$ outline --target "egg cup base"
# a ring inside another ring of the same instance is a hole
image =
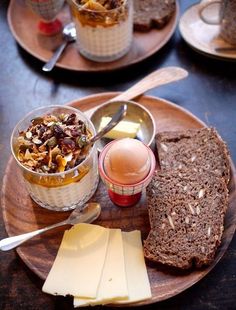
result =
[[[108,190],[108,193],[109,197],[114,204],[120,207],[127,207],[135,205],[140,200],[142,193],[140,192],[133,195],[121,195],[112,191],[113,190]]]

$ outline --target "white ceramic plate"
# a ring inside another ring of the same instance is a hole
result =
[[[198,12],[198,5],[193,5],[185,11],[180,20],[179,25],[179,29],[182,36],[185,41],[193,48],[197,51],[205,54],[209,56],[230,60],[236,60],[236,48],[226,51],[221,49],[232,48],[232,46],[228,44],[221,39],[219,35],[219,25],[209,25],[203,22],[200,18]],[[213,6],[210,10],[209,14],[214,15],[215,9]]]

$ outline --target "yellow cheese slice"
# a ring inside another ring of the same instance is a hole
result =
[[[74,307],[103,304],[107,304],[119,299],[123,299],[128,298],[128,292],[126,279],[125,268],[124,256],[122,236],[120,229],[111,229],[110,231],[106,257],[102,274],[100,283],[98,288],[97,297],[94,299],[85,299],[74,297]]]
[[[140,123],[138,123],[126,120],[123,120],[117,124],[113,129],[103,136],[110,139],[118,139],[127,137],[131,138],[135,138],[137,135],[137,133],[140,128]],[[111,117],[102,117],[102,118],[99,129],[98,131],[102,130],[109,122],[111,119]]]
[[[125,262],[126,275],[128,288],[128,292],[129,296],[127,300],[117,301],[116,300],[115,304],[121,304],[137,302],[151,298],[151,292],[149,280],[146,267],[144,258],[140,231],[136,231],[129,232],[122,232],[124,250]]]
[[[90,298],[96,298],[99,284],[105,260],[109,236],[109,229],[96,225],[82,223],[74,226],[69,230],[65,232],[60,247],[53,265],[42,288],[44,292],[54,295],[62,295],[64,296],[69,295]]]

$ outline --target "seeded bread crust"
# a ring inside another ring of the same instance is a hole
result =
[[[186,168],[190,169],[194,168],[196,172],[200,172],[204,170],[212,172],[225,179],[226,184],[228,184],[230,177],[230,170],[229,153],[226,145],[222,139],[214,128],[201,128],[203,129],[169,132],[161,132],[156,135],[156,142],[161,170],[178,169]]]
[[[174,13],[176,6],[175,0],[133,0],[134,6],[134,29],[138,31],[148,31],[152,28],[160,28],[164,27]]]
[[[223,231],[224,217],[228,204],[228,191],[225,183],[223,179],[207,172],[197,173],[194,170],[184,169],[180,172],[174,171],[156,172],[151,182],[147,188],[147,198],[148,208],[151,230],[147,238],[144,242],[144,254],[147,259],[183,269],[188,269],[194,265],[198,267],[210,264],[213,260],[217,249],[220,244]]]

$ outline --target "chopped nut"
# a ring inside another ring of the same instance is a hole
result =
[[[190,221],[188,216],[187,218],[186,216],[185,220],[186,224],[189,224],[189,220]]]
[[[32,137],[32,132],[28,131],[26,133],[26,138],[29,139]]]
[[[194,208],[192,207],[190,203],[188,205],[190,210],[193,215],[195,214]]]
[[[170,214],[174,216],[175,214],[176,216],[176,212],[174,211]]]
[[[194,223],[193,222],[192,227],[195,227],[196,225],[196,223]]]
[[[196,207],[196,212],[198,216],[200,213],[200,209],[198,205]]]
[[[166,152],[168,151],[168,147],[163,143],[160,144],[160,145],[163,151]]]
[[[166,225],[164,224],[166,223],[162,223],[161,228],[162,229],[164,229]]]
[[[205,193],[206,192],[202,189],[200,190],[198,195],[199,199],[203,197]]]
[[[175,227],[171,216],[169,215],[168,214],[168,219],[171,227],[174,229],[175,229]]]
[[[201,246],[201,252],[204,253],[205,253],[205,247],[203,246]]]
[[[187,185],[185,186],[184,186],[183,190],[186,191],[187,191],[188,187]]]
[[[36,137],[35,138],[34,137],[32,141],[36,144],[42,144],[42,141],[40,140]]]
[[[207,234],[209,238],[211,234],[211,227],[208,227],[208,229]]]
[[[50,127],[54,124],[56,123],[53,121],[51,122],[50,122],[46,125],[49,127]]]
[[[179,168],[180,170],[183,168],[182,164],[179,164],[178,166],[178,170]]]
[[[50,138],[46,143],[49,147],[55,147],[57,144],[57,140],[55,136],[54,136]]]
[[[191,162],[194,162],[196,158],[196,155],[193,155],[191,158]]]

